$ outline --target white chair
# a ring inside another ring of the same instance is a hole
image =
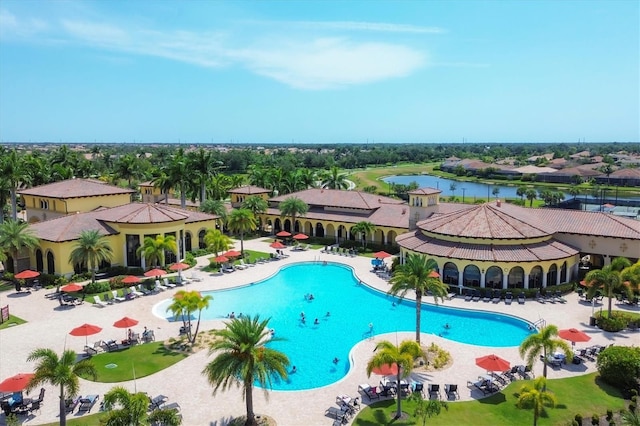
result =
[[[167,287],[163,286],[158,279],[155,282],[155,287],[154,287],[156,290],[161,291],[167,290]]]
[[[136,297],[140,297],[144,295],[143,293],[137,290],[135,286],[130,286],[132,287],[129,287],[130,294],[134,294]]]
[[[96,295],[95,297],[94,295],[94,304],[97,306],[102,308],[107,306],[107,303],[103,302],[100,297],[101,296]]]
[[[169,282],[169,279],[165,277],[163,280],[164,286],[167,288],[174,288],[177,286],[174,284]]]
[[[124,297],[118,296],[118,294],[117,290],[112,290],[113,299],[117,302],[121,302],[126,301],[126,298]]]
[[[239,264],[235,265],[236,270],[237,269],[241,269],[243,270],[248,268],[248,265],[243,262],[245,261],[241,259]]]

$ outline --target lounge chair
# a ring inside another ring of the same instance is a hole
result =
[[[511,369],[503,373],[502,376],[505,380],[514,381],[518,379],[515,376],[515,375],[518,371],[518,366],[513,366]]]
[[[499,391],[498,387],[494,385],[492,381],[479,377],[476,382],[467,382],[468,387],[477,389],[481,391],[485,395],[486,395]]]
[[[166,277],[164,278],[163,279],[163,285],[168,288],[175,288],[176,286],[176,284],[171,283],[167,277]]]
[[[566,299],[563,298],[560,292],[561,291],[556,291],[553,297],[556,302],[561,303],[566,303]]]
[[[149,409],[151,411],[158,409],[160,409],[163,404],[168,400],[168,397],[163,395],[157,395],[156,397],[152,398],[150,398],[150,402]]]
[[[455,298],[457,295],[457,293],[456,292],[450,291],[446,297],[447,300],[451,300]]]
[[[542,295],[541,295],[540,291],[537,291],[535,296],[537,301],[540,303],[545,304],[546,302],[546,301]]]
[[[380,397],[379,393],[377,392],[377,388],[376,386],[372,386],[368,384],[363,384],[359,385],[358,390],[366,395],[370,401],[373,399],[379,399]]]
[[[152,292],[146,288],[144,284],[138,284],[137,289],[142,295],[150,295]]]
[[[235,268],[243,270],[248,268],[249,266],[246,264],[245,263],[243,259],[241,259],[237,265],[236,263]]]
[[[525,296],[524,292],[520,292],[517,297],[517,300],[519,304],[525,304]]]
[[[531,367],[527,365],[528,366],[518,365],[517,368],[518,374],[524,379],[529,379],[533,377],[534,377]]]
[[[87,395],[87,396],[80,399],[80,405],[78,409],[78,412],[90,412],[90,411],[97,401],[99,397],[98,395]]]
[[[226,263],[221,267],[221,271],[224,273],[231,273],[235,271],[235,268],[231,265],[227,263]]]
[[[140,297],[144,295],[144,293],[138,290],[135,286],[131,286],[130,288],[129,286],[129,293],[132,294],[137,297]]]
[[[124,297],[118,296],[118,294],[117,290],[112,290],[113,299],[117,302],[122,302],[126,301],[126,298]]]
[[[167,290],[167,287],[163,286],[160,281],[161,280],[156,279],[155,281],[155,285],[154,289],[156,292],[163,291]]]
[[[470,290],[466,289],[465,291],[465,295],[464,300],[467,301],[471,301],[472,297],[472,292]]]
[[[486,289],[485,292],[483,299],[483,302],[490,302],[492,298],[491,294],[491,290],[490,289]]]
[[[339,421],[344,422],[346,414],[345,412],[337,407],[330,407],[325,411],[325,415],[328,416],[332,417]]]
[[[505,295],[505,303],[506,305],[510,305],[511,304],[513,300],[513,296],[512,292],[507,292]]]
[[[445,392],[447,395],[448,399],[459,399],[458,386],[457,384],[445,384]]]
[[[440,399],[441,394],[440,393],[440,388],[439,384],[430,384],[429,387],[429,397],[431,400],[431,397],[435,395],[436,399]]]
[[[107,306],[107,303],[102,301],[99,295],[95,295],[94,298],[94,305],[95,305],[102,308]]]
[[[422,395],[424,395],[424,384],[420,382],[416,382],[415,384],[414,382],[413,392],[415,393],[419,393]]]
[[[109,341],[103,341],[101,345],[104,350],[108,352],[113,350],[117,350],[118,349],[118,345],[116,341],[115,340],[111,340]]]
[[[79,396],[75,398],[67,398],[65,401],[65,412],[68,414],[73,413],[73,412],[80,402],[83,396]]]
[[[474,289],[473,292],[472,301],[476,302],[480,300],[481,296],[480,291],[478,289]]]
[[[500,290],[494,290],[493,293],[492,302],[495,303],[499,303],[501,299],[501,294]]]
[[[84,351],[86,355],[90,357],[91,356],[97,354],[98,352],[95,347],[96,346],[91,346],[85,345],[84,347]]]

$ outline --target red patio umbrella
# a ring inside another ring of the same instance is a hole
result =
[[[392,255],[384,251],[375,252],[373,256],[376,258],[381,259],[387,258],[392,256]]]
[[[275,249],[283,249],[287,247],[279,241],[276,241],[272,243],[271,242],[270,247],[271,247]]]
[[[558,336],[566,340],[571,341],[573,346],[578,342],[586,342],[591,340],[590,336],[583,332],[574,328],[564,329],[558,331]]]
[[[477,358],[476,359],[476,365],[488,371],[496,371],[501,372],[506,371],[510,369],[510,364],[509,362],[494,354],[493,354]]]
[[[300,233],[293,236],[293,239],[298,240],[305,240],[309,238],[309,236],[303,233]]]
[[[182,262],[178,262],[180,263],[175,263],[171,265],[169,269],[173,271],[180,271],[184,269],[186,269],[190,267],[190,265]]]
[[[149,277],[156,277],[164,275],[168,274],[167,273],[165,270],[157,268],[153,269],[152,269],[144,273],[144,276]]]
[[[84,287],[78,284],[74,283],[70,283],[60,288],[60,291],[69,293],[82,291]]]
[[[428,276],[430,278],[439,278],[440,276],[440,274],[438,272],[434,270],[435,271],[431,271]]]
[[[87,336],[92,335],[99,333],[103,329],[101,327],[86,323],[82,325],[71,330],[70,335],[77,336],[85,336],[85,346],[87,343]]]
[[[217,263],[224,263],[229,261],[229,260],[226,256],[222,255],[215,257],[214,260]]]
[[[119,320],[115,322],[114,322],[113,326],[119,328],[123,328],[128,329],[138,324],[140,322],[139,321],[126,316]],[[128,338],[128,332],[125,338],[129,339]]]
[[[284,230],[277,233],[276,236],[285,238],[287,237],[291,237],[292,234],[289,232]]]
[[[30,270],[25,270],[13,275],[17,279],[29,279],[38,277],[40,274],[39,272]]]
[[[19,392],[26,388],[27,385],[31,379],[35,375],[32,373],[20,373],[3,380],[0,384],[0,392],[8,392],[6,393],[15,392]]]
[[[395,364],[385,364],[379,367],[376,367],[371,371],[375,374],[384,376],[397,375],[398,373],[398,368],[397,364],[393,363]]]
[[[225,253],[222,255],[229,258],[230,257],[237,257],[241,255],[241,253],[235,250],[230,250]]]
[[[131,284],[135,284],[140,282],[141,281],[139,277],[131,275],[128,275],[122,279],[122,283]]]

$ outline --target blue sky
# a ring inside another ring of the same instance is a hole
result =
[[[98,1],[57,1],[1,0],[0,5],[0,141],[215,143],[310,143],[381,142],[388,143],[513,142],[640,141],[640,2],[636,1],[366,1]]]

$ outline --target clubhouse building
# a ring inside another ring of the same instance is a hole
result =
[[[365,221],[374,224],[375,231],[366,236],[368,242],[398,250],[402,259],[410,253],[423,254],[435,260],[444,281],[453,286],[496,288],[540,288],[576,280],[590,267],[600,268],[618,256],[625,256],[635,263],[640,255],[640,221],[601,212],[525,208],[498,201],[482,204],[441,203],[439,189],[423,188],[409,192],[409,202],[364,192],[312,188],[294,193],[268,198],[269,190],[247,185],[230,191],[234,208],[249,196],[259,196],[268,200],[269,207],[259,218],[261,229],[273,235],[279,231],[300,232],[333,243],[358,242],[360,237],[353,229],[356,224]],[[69,256],[82,230],[95,229],[107,237],[114,252],[113,265],[146,267],[136,251],[146,236],[173,235],[178,243],[180,259],[187,251],[204,247],[204,235],[207,229],[216,227],[217,216],[164,204],[153,197],[162,196],[150,187],[143,193],[143,203],[131,202],[132,191],[93,180],[71,179],[21,191],[31,228],[40,240],[40,246],[32,253],[20,257],[20,269],[31,268],[49,274],[70,275],[83,267],[69,264]],[[280,213],[279,204],[290,197],[297,197],[309,206],[308,212],[294,221]]]

